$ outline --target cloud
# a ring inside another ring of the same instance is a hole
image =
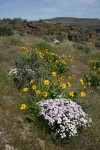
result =
[[[77,15],[79,17],[83,15],[83,13],[82,12],[78,12]]]
[[[49,13],[54,13],[52,14],[57,13],[58,13],[58,11],[57,7],[49,7],[47,8],[43,8],[43,11]]]

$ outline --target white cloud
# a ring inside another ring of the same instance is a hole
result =
[[[83,13],[82,12],[78,12],[77,15],[79,17],[83,15]]]
[[[47,8],[43,8],[43,11],[49,13],[58,13],[58,11],[57,7],[47,7],[49,8],[45,7]]]

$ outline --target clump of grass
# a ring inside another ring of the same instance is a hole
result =
[[[14,36],[9,36],[11,37],[7,37],[4,42],[9,45],[21,45],[22,43],[22,42],[18,37]]]
[[[40,42],[35,43],[37,44],[32,45],[32,48],[37,48],[41,50],[41,51],[45,51],[47,49],[50,51],[54,51],[54,47],[44,41],[40,41]]]

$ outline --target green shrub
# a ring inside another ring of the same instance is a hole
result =
[[[24,32],[20,32],[19,35],[21,36],[25,36],[25,33]]]
[[[99,69],[100,67],[100,61],[92,61],[90,65],[91,68],[95,70]]]
[[[38,46],[40,46],[39,48],[35,48],[34,50],[29,50],[25,47],[23,48],[28,50],[25,52],[16,56],[15,61],[17,70],[17,74],[14,74],[13,79],[19,89],[20,88],[25,84],[26,85],[31,79],[35,79],[35,82],[37,79],[37,82],[42,79],[48,79],[51,75],[52,72],[56,72],[57,74],[58,75],[66,73],[67,69],[66,61],[59,56],[58,54],[51,52],[47,49],[44,48],[50,48],[50,45],[47,44],[47,46],[48,47],[44,47],[44,45],[46,46],[46,44],[42,43],[43,44],[39,43]],[[41,47],[41,50],[40,48]]]
[[[73,46],[78,50],[81,50],[87,53],[91,52],[91,49],[88,47],[82,44],[77,44],[76,42]]]
[[[100,41],[100,37],[96,37],[98,38],[96,39]]]
[[[39,80],[41,78],[47,78],[49,75],[50,74],[48,70],[47,71],[47,66],[45,64],[35,52],[36,51],[32,51],[28,53],[23,55],[24,54],[20,55],[22,54],[16,56],[15,61],[15,62],[17,69],[17,74],[13,74],[12,77],[13,75],[13,79],[17,87],[20,88],[24,85],[25,85],[32,79],[36,79],[34,80],[38,79]]]
[[[90,74],[85,76],[86,81],[91,83],[91,86],[96,87],[94,88],[100,87],[100,74],[95,72],[91,72]]]
[[[98,48],[100,48],[100,43],[98,42],[94,44],[96,45],[95,46]]]
[[[0,36],[9,36],[14,34],[12,29],[11,28],[4,25],[0,25]]]

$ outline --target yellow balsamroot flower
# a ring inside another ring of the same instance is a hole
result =
[[[94,66],[93,68],[95,71],[96,67],[96,66]]]
[[[32,88],[34,91],[36,89],[36,85],[33,85]]]
[[[66,83],[63,83],[60,85],[62,89],[65,89],[66,87]]]
[[[70,76],[68,77],[70,81],[72,81],[72,77]]]
[[[83,79],[80,79],[80,82],[83,86],[84,84],[84,83]]]
[[[58,63],[58,60],[56,60],[56,63]]]
[[[22,110],[26,109],[27,105],[26,107],[26,104],[22,104],[20,108],[20,110]]]
[[[55,77],[57,73],[56,72],[52,72],[52,76]]]
[[[42,95],[45,97],[47,97],[48,93],[46,92],[42,92]]]
[[[31,79],[30,84],[34,83],[34,80],[32,80]]]
[[[72,55],[68,54],[68,57],[71,58],[71,56]]]
[[[69,88],[71,85],[68,81],[67,84]]]
[[[65,79],[64,78],[62,75],[58,80],[58,82],[60,82]]]
[[[39,48],[35,48],[36,52],[38,49]]]
[[[49,80],[44,80],[44,85],[49,85]]]
[[[36,93],[38,95],[42,92],[39,90],[37,90]]]
[[[26,88],[25,86],[22,90],[23,92],[27,92],[28,90],[27,86]]]
[[[71,59],[70,61],[72,64],[73,60],[73,59]]]
[[[81,97],[86,97],[86,96],[85,92],[81,92],[80,95],[81,93]]]
[[[88,86],[91,86],[91,82],[88,82]]]
[[[72,97],[74,97],[74,91],[70,91],[69,95]]]
[[[64,60],[60,61],[63,62],[61,63],[66,65],[66,61]]]
[[[84,89],[86,89],[86,86],[84,86]]]
[[[26,47],[21,47],[21,51],[25,53],[25,55],[28,51],[28,48]]]

